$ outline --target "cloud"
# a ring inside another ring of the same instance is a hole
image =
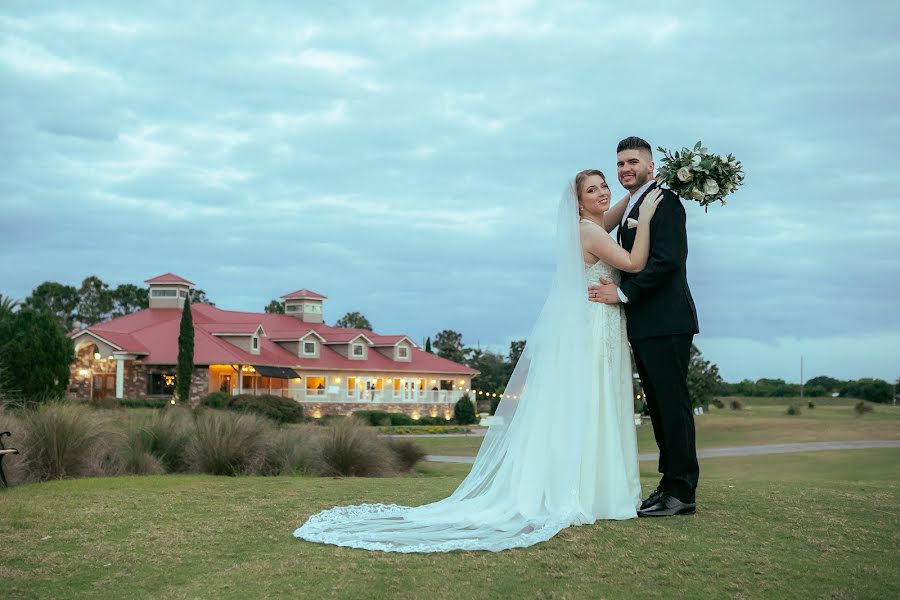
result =
[[[6,163],[0,182],[0,293],[23,298],[44,279],[76,283],[92,272],[113,283],[135,282],[171,270],[198,282],[221,306],[259,311],[271,298],[305,286],[329,295],[326,319],[360,309],[380,328],[421,338],[445,327],[460,330],[469,343],[506,350],[509,340],[528,335],[552,271],[553,217],[558,195],[575,171],[594,166],[606,171],[617,199],[624,192],[615,182],[614,149],[619,138],[636,134],[667,148],[703,142],[714,151],[733,152],[744,162],[748,182],[726,207],[687,207],[690,245],[689,277],[701,317],[700,348],[731,378],[777,376],[801,349],[826,373],[894,378],[900,321],[894,306],[900,279],[900,175],[891,162],[900,150],[900,111],[896,103],[900,13],[881,3],[852,14],[815,4],[766,1],[736,8],[725,3],[625,6],[583,2],[454,2],[438,5],[269,3],[223,10],[213,2],[194,2],[188,12],[173,6],[121,5],[85,0],[75,12],[65,3],[5,3],[0,10],[0,153]]]
[[[28,42],[19,38],[14,37],[6,39],[0,49],[0,61],[10,68],[22,74],[30,76],[47,77],[70,76],[79,75],[114,81],[120,81],[119,76],[113,71],[82,62],[65,59],[50,52],[40,46]]]
[[[336,74],[343,74],[361,69],[369,65],[370,61],[363,57],[351,54],[324,50],[306,49],[296,54],[275,56],[273,60],[276,64],[318,70]]]

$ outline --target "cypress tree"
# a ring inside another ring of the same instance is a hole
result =
[[[425,347],[425,351],[429,353],[432,353],[431,342],[430,335],[426,340]]]
[[[180,331],[178,339],[178,359],[176,375],[176,397],[179,401],[186,402],[190,400],[190,388],[193,370],[194,354],[194,334],[191,309],[191,302],[186,298],[184,302],[180,326]]]

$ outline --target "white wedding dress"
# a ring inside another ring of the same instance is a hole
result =
[[[469,473],[449,498],[414,508],[392,504],[366,504],[333,508],[311,516],[293,535],[308,541],[372,550],[396,552],[440,552],[456,550],[500,550],[529,546],[549,539],[565,527],[593,523],[599,519],[634,519],[641,495],[634,420],[630,360],[622,306],[587,302],[586,286],[602,277],[618,280],[618,272],[603,263],[583,265],[576,203],[571,190],[566,190],[558,211],[556,271],[547,299]]]

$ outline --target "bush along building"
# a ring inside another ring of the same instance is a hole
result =
[[[194,336],[194,368],[188,397],[192,404],[210,392],[259,395],[270,394],[292,399],[304,406],[304,413],[316,417],[328,414],[348,414],[354,410],[373,409],[425,416],[452,418],[455,401],[471,390],[471,381],[478,371],[422,350],[406,335],[381,335],[368,330],[330,327],[323,321],[325,296],[303,288],[283,296],[284,314],[231,311],[201,303],[190,305]],[[184,303],[189,301],[194,284],[170,272],[145,281],[149,288],[149,308],[69,333],[75,345],[76,358],[71,367],[69,396],[83,399],[124,398],[174,398],[179,330]]]

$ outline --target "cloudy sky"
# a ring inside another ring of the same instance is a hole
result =
[[[843,378],[900,376],[900,170],[900,11],[895,3],[863,0],[841,8],[807,0],[794,2],[495,2],[41,2],[5,0],[0,7],[0,154],[0,293],[21,299],[45,279],[75,285],[92,273],[111,284],[136,283],[169,270],[196,282],[222,308],[260,311],[272,299],[303,286],[327,295],[326,321],[361,310],[381,333],[406,333],[418,340],[445,327],[461,331],[467,344],[505,350],[510,339],[526,337],[549,283],[555,203],[566,180],[583,167],[606,170],[616,198],[624,192],[615,180],[615,144],[622,136],[641,135],[655,146],[680,147],[701,139],[713,152],[734,152],[745,164],[746,183],[725,208],[688,206],[689,276],[702,322],[697,344],[729,380],[777,376],[796,381],[803,353],[807,376],[826,374]]]

